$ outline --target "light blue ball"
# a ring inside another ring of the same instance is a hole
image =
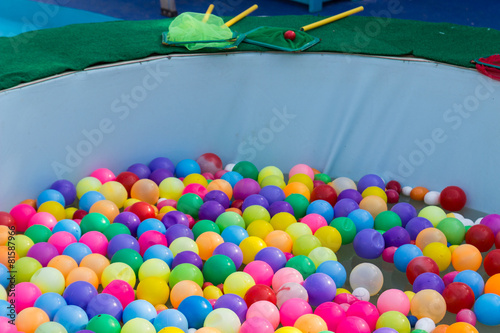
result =
[[[75,221],[68,219],[59,220],[52,230],[53,234],[60,231],[65,231],[70,233],[74,236],[75,236],[76,240],[79,241],[81,236],[81,230],[79,225]]]
[[[324,200],[316,200],[312,202],[311,202],[308,207],[306,211],[306,215],[309,214],[318,214],[324,217],[328,224],[330,224],[333,219],[334,215],[334,210],[330,203]]]
[[[500,325],[500,296],[495,294],[487,293],[489,294],[484,294],[478,297],[474,305],[473,310],[479,322],[485,325],[491,326],[495,326]]]
[[[422,251],[416,245],[408,244],[404,244],[397,249],[394,254],[394,264],[397,269],[402,272],[406,272],[406,268],[411,260],[417,257],[423,256]]]
[[[248,232],[243,228],[240,226],[232,225],[227,227],[222,231],[221,236],[224,240],[224,242],[230,242],[235,244],[239,246],[242,240],[249,237]]]
[[[155,258],[160,259],[167,263],[167,265],[171,268],[174,257],[173,254],[170,249],[166,246],[161,244],[157,244],[148,248],[145,252],[143,256],[143,260],[146,261]]]
[[[57,312],[54,317],[53,321],[58,323],[65,327],[68,333],[76,333],[76,332],[84,329],[88,323],[89,319],[85,311],[78,306],[70,305],[61,307]]]
[[[48,189],[43,191],[42,191],[37,198],[37,207],[38,207],[45,202],[51,201],[55,201],[59,203],[64,207],[65,205],[65,201],[64,197],[59,191],[52,189]]]
[[[123,311],[122,318],[123,322],[125,323],[135,318],[142,318],[148,320],[153,323],[157,315],[157,311],[153,305],[147,301],[143,300],[135,300],[128,304]]]
[[[328,260],[330,261],[325,261],[318,266],[315,273],[323,273],[329,275],[334,281],[337,287],[340,288],[343,286],[347,278],[347,274],[345,268],[340,262],[336,261]]]
[[[372,216],[368,211],[361,209],[357,209],[349,213],[347,217],[353,221],[356,227],[356,231],[358,234],[361,230],[366,229],[373,229],[374,225],[374,220]]]
[[[52,321],[55,315],[62,307],[67,306],[67,303],[63,296],[53,292],[43,293],[35,302],[33,306],[41,309],[46,312],[50,320]]]
[[[153,324],[157,332],[166,327],[177,327],[186,332],[188,331],[188,322],[186,316],[181,312],[177,310],[173,309],[168,309],[160,312],[154,320]]]

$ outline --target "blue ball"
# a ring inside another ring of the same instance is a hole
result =
[[[52,230],[53,234],[60,231],[64,231],[68,232],[74,236],[78,242],[81,236],[81,229],[78,224],[74,221],[69,219],[64,219],[57,222],[57,223]]]
[[[329,275],[334,281],[337,287],[341,288],[344,284],[347,278],[347,274],[345,269],[343,265],[337,261],[329,260],[325,261],[318,266],[315,273],[323,273]]]
[[[476,299],[477,300],[479,296],[483,294],[484,290],[484,286],[485,284],[483,279],[481,275],[475,271],[469,270],[465,270],[458,273],[455,277],[453,282],[461,282],[468,285],[473,291]]]
[[[79,209],[89,212],[92,205],[98,201],[105,200],[105,199],[104,195],[99,192],[95,191],[89,191],[82,195],[82,196],[79,201]]]
[[[361,230],[366,229],[373,229],[374,225],[374,220],[372,216],[368,211],[361,209],[357,209],[349,213],[347,217],[353,221],[356,227],[356,231],[358,234]]]
[[[221,236],[223,238],[224,242],[230,242],[235,244],[239,246],[242,240],[248,237],[249,237],[248,232],[243,228],[240,226],[232,225],[227,227],[222,231]]]
[[[8,301],[4,300],[0,300],[0,317],[6,317],[10,319],[15,319],[16,316],[15,309],[16,308],[12,307],[12,312],[10,311],[11,307],[10,309],[11,304]]]
[[[485,325],[491,326],[495,326],[500,325],[500,296],[492,293],[487,293],[489,294],[484,294],[478,297],[474,305],[473,310],[479,322]]]
[[[67,329],[68,333],[73,333],[85,329],[85,328],[89,321],[89,319],[85,311],[79,307],[74,305],[68,305],[60,308],[55,315],[53,321],[59,323]]]
[[[178,307],[178,311],[184,314],[188,322],[189,328],[193,328],[198,329],[202,327],[207,316],[212,310],[212,306],[206,298],[196,295],[185,298]]]
[[[95,297],[98,293],[95,287],[90,283],[86,281],[75,281],[66,287],[63,293],[63,297],[68,305],[75,305],[81,308],[85,311],[89,302]]]
[[[157,311],[153,305],[147,301],[143,300],[135,300],[128,304],[123,311],[123,316],[122,314],[123,322],[125,323],[135,318],[141,318],[149,320],[152,324],[157,315]]]
[[[160,259],[167,263],[167,265],[171,268],[174,257],[172,252],[171,251],[167,246],[161,244],[157,244],[148,248],[145,252],[143,256],[144,261],[155,258]]]
[[[195,160],[189,159],[184,159],[177,164],[175,168],[175,173],[178,178],[183,178],[189,175],[190,174],[199,174],[201,173],[201,169],[199,165]]]
[[[92,253],[91,249],[85,244],[81,243],[72,243],[67,246],[63,251],[62,255],[67,255],[73,258],[77,263],[79,265],[82,259],[86,256]]]
[[[64,197],[59,191],[52,189],[49,189],[42,191],[38,197],[37,198],[37,207],[38,207],[45,202],[51,201],[55,201],[59,203],[63,206],[65,206],[65,201]]]
[[[91,318],[100,314],[107,314],[112,316],[119,321],[123,320],[122,319],[123,307],[119,300],[114,296],[110,294],[102,293],[96,296],[88,303],[87,307],[86,312],[90,320]]]
[[[157,332],[166,327],[177,327],[186,332],[188,331],[188,322],[186,317],[183,313],[178,310],[172,309],[168,309],[160,312],[154,320],[153,324]]]
[[[230,184],[234,189],[235,184],[239,181],[243,179],[243,176],[237,172],[231,171],[232,172],[228,172],[222,175],[221,178],[222,179],[230,183]]]
[[[364,229],[359,232],[356,235],[353,242],[353,247],[355,251],[358,256],[364,259],[374,259],[379,258],[385,248],[385,242],[383,237],[381,233],[373,229]]]
[[[324,217],[328,224],[333,220],[334,214],[334,210],[330,203],[324,200],[316,200],[312,202],[311,202],[308,207],[306,211],[306,216],[307,214],[311,214],[313,213],[318,214]]]
[[[159,220],[155,218],[148,218],[140,223],[137,229],[137,238],[139,238],[144,232],[152,230],[157,231],[163,234],[165,234],[167,230],[164,224]]]
[[[418,320],[418,318],[417,317],[412,315],[408,315],[407,317],[409,321],[411,327],[414,328]]]
[[[48,315],[50,320],[52,321],[55,315],[62,307],[67,305],[67,303],[63,296],[53,292],[49,292],[43,294],[35,300],[34,306],[43,310]]]
[[[417,257],[423,256],[422,251],[416,245],[410,244],[406,244],[401,246],[395,251],[393,261],[394,259],[394,264],[397,269],[402,272],[406,272],[406,268],[411,260]]]
[[[0,264],[0,285],[1,285],[6,289],[10,282],[10,276],[11,278],[9,271],[4,264]]]

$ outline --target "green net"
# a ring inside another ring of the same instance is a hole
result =
[[[319,38],[312,36],[305,32],[298,30],[291,30],[295,33],[295,37],[293,40],[285,38],[284,33],[290,29],[274,27],[261,26],[246,33],[246,37],[244,42],[278,50],[292,52],[302,51],[316,44],[320,41]]]
[[[189,12],[185,12],[176,17],[171,23],[168,30],[163,33],[163,44],[173,46],[183,46],[190,50],[198,50],[204,48],[226,49],[235,47],[240,43],[244,36],[232,32],[230,28],[225,25],[223,20],[219,17],[214,15],[209,15],[208,20],[203,22],[205,14]]]

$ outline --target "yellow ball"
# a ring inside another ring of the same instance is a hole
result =
[[[344,288],[337,288],[336,293],[336,295],[343,294],[341,293],[346,293],[350,294],[352,293],[348,290]]]
[[[424,208],[418,213],[418,217],[423,217],[429,220],[433,225],[435,228],[439,223],[439,222],[445,218],[446,218],[446,214],[444,210],[442,208],[435,206],[428,206]]]
[[[173,326],[171,327],[166,327],[157,332],[160,333],[183,333],[185,332],[181,329],[177,327],[173,327]]]
[[[362,192],[362,197],[364,198],[371,195],[375,195],[381,198],[387,203],[387,196],[384,190],[379,187],[375,186],[371,186],[367,188]]]
[[[183,181],[184,186],[186,186],[190,184],[199,184],[205,187],[205,189],[208,185],[208,182],[206,178],[200,174],[190,174],[186,176]]]
[[[171,206],[165,206],[161,208],[159,213],[165,214],[172,211],[176,211],[176,208],[175,208]]]
[[[231,310],[226,308],[217,308],[210,312],[205,319],[204,324],[205,327],[210,327],[218,329],[222,333],[238,333],[241,326],[241,323],[238,316]]]
[[[275,331],[275,333],[304,333],[301,330],[295,327],[289,326],[284,326],[286,327],[282,327]]]
[[[276,186],[282,189],[284,189],[286,185],[284,179],[279,176],[272,175],[272,176],[265,177],[260,183],[261,187],[262,188],[266,186],[270,186],[271,185]]]
[[[217,299],[223,295],[222,291],[217,287],[212,285],[208,285],[203,291],[203,296],[207,299]]]
[[[251,275],[245,272],[234,272],[229,275],[226,279],[223,286],[224,294],[230,293],[235,294],[243,298],[245,295],[248,289],[255,285],[255,282]]]
[[[64,206],[58,202],[54,201],[46,201],[39,206],[37,212],[46,212],[52,214],[56,219],[58,221],[62,220],[66,218],[66,212]]]
[[[382,314],[381,314],[376,323],[376,329],[380,328],[385,327],[391,328],[395,330],[399,333],[411,333],[411,327],[410,323],[408,319],[405,315],[400,312],[396,311],[388,311]]]
[[[130,198],[126,200],[123,205],[123,208],[126,208],[133,205],[133,204],[142,201],[134,198]]]
[[[248,231],[249,236],[255,236],[260,238],[264,240],[267,235],[274,230],[273,226],[267,221],[263,220],[255,220],[249,224],[247,228],[247,233]]]
[[[14,243],[15,249],[19,257],[20,258],[25,257],[29,250],[34,244],[34,242],[27,236],[20,234],[18,234],[14,236],[14,240],[9,243]]]
[[[309,226],[304,223],[298,222],[297,222],[288,226],[285,230],[286,233],[290,235],[291,238],[293,243],[300,237],[304,235],[313,235],[313,234]]]
[[[317,230],[314,234],[320,241],[323,247],[326,247],[330,249],[334,252],[337,252],[342,244],[342,238],[340,232],[336,228],[329,226],[323,226]]]
[[[7,298],[7,293],[4,287],[2,286],[4,285],[0,285],[0,300],[5,300],[6,302]]]
[[[122,280],[128,283],[133,287],[135,286],[136,282],[136,276],[134,271],[129,265],[120,262],[116,262],[111,264],[104,269],[101,276],[101,283],[104,289],[112,280]]]
[[[259,184],[267,177],[272,176],[276,176],[282,179],[284,179],[284,176],[281,170],[278,168],[274,166],[266,166],[259,172],[258,176],[258,180]]]
[[[287,212],[281,212],[276,214],[271,218],[270,222],[274,230],[281,230],[286,231],[287,227],[294,223],[298,222],[297,221],[293,215]]]
[[[115,181],[111,181],[104,183],[100,189],[100,193],[103,194],[106,199],[111,201],[116,204],[117,208],[123,208],[124,204],[128,197],[128,193],[124,186],[120,183]]]
[[[311,192],[312,192],[314,188],[314,184],[313,181],[308,175],[299,173],[294,175],[289,179],[288,184],[295,182],[299,182],[307,186],[308,190]]]
[[[137,317],[130,320],[124,324],[121,330],[121,333],[134,333],[138,332],[145,333],[156,333],[156,330],[152,323],[149,320]]]
[[[83,195],[89,191],[99,191],[102,185],[102,183],[97,178],[93,177],[84,177],[86,178],[82,178],[77,184],[76,186],[77,196],[79,200]]]
[[[441,272],[447,269],[451,263],[451,259],[452,255],[450,250],[446,245],[439,242],[434,242],[427,245],[423,250],[423,255],[430,258],[434,260],[438,266]]]
[[[416,294],[412,291],[404,291],[404,292],[407,296],[410,301],[411,303],[411,301],[415,295]]]
[[[256,220],[259,220],[270,221],[271,218],[269,213],[267,209],[259,205],[254,205],[247,207],[244,211],[242,215],[244,222],[245,220],[246,227],[248,227],[250,223]]]
[[[318,247],[313,249],[313,250],[309,252],[308,257],[312,260],[315,265],[316,268],[322,263],[326,261],[337,261],[337,257],[335,253],[330,249],[325,247]]]
[[[263,239],[255,236],[249,236],[241,241],[239,245],[243,255],[243,263],[246,265],[253,261],[257,253],[261,250],[267,246]]]
[[[163,279],[156,277],[149,277],[139,282],[137,289],[137,299],[145,300],[149,302],[155,306],[160,304],[164,304],[169,300],[170,289],[167,282]]]
[[[75,213],[78,209],[75,207],[69,207],[65,209],[66,219],[73,219],[74,212]]]
[[[196,242],[190,238],[186,237],[178,237],[180,238],[176,238],[170,245],[169,248],[171,251],[174,257],[179,253],[185,251],[189,251],[194,252],[199,255],[199,251],[198,246]]]
[[[172,199],[178,201],[178,200],[182,195],[183,189],[184,191],[185,186],[183,182],[177,178],[173,177],[170,177],[165,179],[159,184],[160,197],[167,199]]]
[[[140,267],[138,273],[138,277],[140,281],[141,281],[149,277],[157,277],[163,279],[168,282],[170,274],[170,269],[166,262],[160,259],[154,258],[145,261]]]

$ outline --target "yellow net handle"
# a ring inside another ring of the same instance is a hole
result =
[[[225,23],[225,26],[229,27],[231,26],[242,19],[247,16],[258,8],[258,5],[255,4],[232,19]]]
[[[311,30],[330,23],[341,19],[346,17],[364,10],[364,6],[360,6],[358,7],[339,14],[330,17],[314,23],[305,26],[300,29],[302,31],[306,31]]]
[[[202,21],[204,23],[206,23],[208,20],[214,8],[214,5],[212,4],[210,4],[208,8]]]

